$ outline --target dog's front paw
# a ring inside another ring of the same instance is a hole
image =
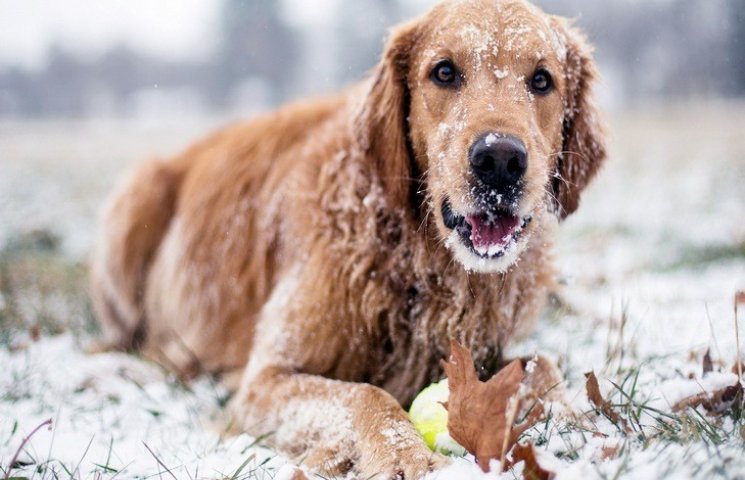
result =
[[[401,452],[402,455],[389,456],[378,463],[379,466],[370,465],[362,471],[362,478],[372,478],[378,480],[419,480],[424,478],[428,473],[436,471],[444,467],[450,463],[448,459],[438,453],[432,453],[428,448],[426,452]]]
[[[449,459],[440,454],[431,451],[424,444],[422,448],[409,448],[392,450],[388,452],[384,452],[364,464],[360,465],[361,478],[369,478],[377,480],[416,480],[423,479],[428,473],[439,470],[449,464]]]
[[[325,476],[334,478],[347,476],[354,471],[354,478],[358,478],[374,480],[413,480],[422,479],[428,473],[439,470],[449,464],[449,459],[439,454],[431,452],[428,448],[421,448],[384,451],[365,460],[361,459],[358,452],[357,455],[340,444],[339,448],[318,447],[309,449],[298,461],[311,470]]]

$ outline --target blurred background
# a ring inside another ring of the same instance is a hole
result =
[[[424,11],[434,0],[157,0],[58,1],[34,0],[0,0],[0,117],[175,117],[221,114],[244,115],[295,97],[332,90],[362,76],[378,59],[387,27]],[[614,109],[653,103],[739,97],[745,95],[745,0],[536,0],[546,11],[576,18],[597,48],[597,56],[605,81],[600,92],[605,106]]]

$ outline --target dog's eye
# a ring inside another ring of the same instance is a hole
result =
[[[447,87],[456,86],[459,82],[459,74],[454,64],[449,60],[441,60],[434,68],[431,73],[431,79],[438,85]]]
[[[532,91],[539,94],[546,94],[550,92],[553,88],[554,84],[553,79],[550,73],[545,69],[541,68],[536,71],[533,76],[531,80],[530,86]]]

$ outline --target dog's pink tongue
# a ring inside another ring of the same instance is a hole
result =
[[[467,216],[466,219],[471,227],[471,240],[474,247],[478,250],[485,250],[493,246],[505,246],[518,226],[518,218],[510,216],[501,216],[497,218],[491,218],[484,214],[474,216]]]

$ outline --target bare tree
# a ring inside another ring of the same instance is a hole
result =
[[[298,47],[295,33],[286,26],[281,18],[280,3],[274,0],[224,0],[220,18],[220,39],[213,66],[213,80],[210,90],[210,97],[219,105],[223,105],[231,90],[243,79],[253,76],[265,77],[276,90],[274,94],[278,97],[285,96],[289,78],[293,73],[297,60]]]
[[[354,0],[341,3],[337,32],[337,36],[340,40],[337,44],[337,57],[339,62],[338,79],[343,83],[359,78],[376,63],[381,53],[388,28],[401,20],[401,2],[397,0]]]

